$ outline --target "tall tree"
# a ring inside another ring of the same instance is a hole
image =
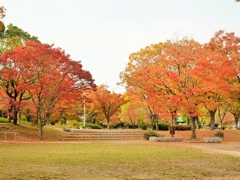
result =
[[[226,71],[225,69],[224,69],[226,65],[222,65],[222,69],[218,75],[221,76],[222,74],[229,75],[229,74],[233,75],[232,77],[228,79],[227,83],[228,87],[228,96],[226,96],[223,100],[225,105],[227,103],[228,111],[234,114],[236,125],[237,125],[240,118],[240,116],[239,109],[235,107],[240,107],[240,52],[240,37],[234,35],[236,34],[232,33],[226,33],[222,30],[221,30],[217,32],[216,32],[213,38],[212,37],[210,41],[208,44],[208,48],[213,50],[223,56],[225,56],[228,61],[229,64],[231,64],[231,70]],[[222,87],[219,88],[222,89]]]
[[[48,122],[50,115],[53,113],[57,103],[62,100],[67,98],[70,99],[74,99],[75,94],[74,92],[82,88],[82,89],[91,88],[94,84],[91,75],[88,71],[84,71],[80,62],[74,61],[70,59],[69,55],[66,55],[64,51],[59,48],[54,48],[53,45],[43,44],[32,41],[29,41],[23,46],[18,47],[13,50],[6,53],[4,57],[5,61],[11,60],[15,70],[21,72],[21,77],[19,81],[24,82],[20,87],[18,86],[17,90],[21,90],[24,89],[31,98],[31,101],[29,101],[34,107],[37,119],[39,130],[39,138],[42,139],[42,129],[44,125]],[[24,78],[27,81],[23,81]]]
[[[157,52],[154,48],[146,47],[145,55],[141,49],[138,53],[134,53],[135,60],[131,60],[126,69],[121,75],[121,76],[128,86],[133,86],[146,96],[147,103],[150,107],[154,107],[156,113],[161,114],[168,111],[173,120],[176,117],[177,111],[181,111],[192,120],[192,133],[191,138],[196,139],[195,124],[202,112],[201,111],[202,107],[207,101],[209,110],[213,110],[217,108],[218,103],[216,103],[217,97],[226,93],[228,89],[227,80],[234,76],[235,72],[232,73],[231,62],[229,62],[224,54],[220,54],[211,49],[205,49],[204,46],[190,39],[182,39],[182,40],[175,42],[168,41],[164,43],[160,43],[156,46],[151,45],[151,47],[158,47],[159,44],[161,45]],[[223,68],[226,73],[219,73]]]
[[[33,36],[14,25],[10,24],[11,25],[8,25],[7,29],[4,28],[1,35],[0,42],[0,54],[3,54],[1,60],[0,79],[1,86],[5,89],[6,94],[8,95],[9,100],[8,107],[9,105],[8,112],[9,116],[8,117],[10,122],[12,118],[13,119],[13,123],[17,125],[18,115],[18,111],[20,107],[21,103],[26,97],[22,96],[26,93],[26,90],[21,88],[21,84],[26,83],[23,81],[29,81],[25,79],[25,80],[21,79],[22,77],[23,72],[22,72],[17,69],[17,65],[14,64],[18,63],[11,59],[7,59],[9,55],[10,56],[11,52],[5,55],[4,54],[5,53],[12,50],[17,47],[22,46],[26,41],[31,40],[38,42],[38,38],[34,36]]]

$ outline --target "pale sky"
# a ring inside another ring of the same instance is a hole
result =
[[[32,35],[37,36],[42,43],[52,44],[63,49],[74,60],[81,60],[84,69],[90,71],[97,85],[104,84],[108,85],[110,90],[117,92],[123,92],[125,89],[115,84],[119,81],[119,73],[124,70],[128,62],[128,58],[130,54],[148,46],[148,45],[166,41],[168,39],[173,39],[185,37],[190,37],[202,43],[208,42],[215,32],[219,30],[224,30],[227,32],[235,32],[236,36],[240,36],[240,3],[237,3],[233,0],[1,0],[0,5],[7,9],[4,21],[5,25],[12,23]]]

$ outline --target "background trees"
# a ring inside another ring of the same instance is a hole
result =
[[[148,111],[147,107],[146,109],[146,104],[144,100],[136,94],[133,94],[136,92],[132,89],[128,89],[127,92],[127,96],[126,94],[125,98],[127,101],[127,103],[122,105],[121,108],[121,110],[120,119],[122,123],[126,124],[127,128],[129,124],[133,129],[137,128],[139,128],[145,123],[151,123],[150,118]]]
[[[110,128],[111,117],[112,117],[115,115],[120,113],[120,107],[127,102],[121,94],[117,94],[113,92],[108,91],[106,86],[102,85],[96,88],[98,89],[96,90],[94,100],[98,103],[96,104],[101,113],[105,116],[107,123],[107,127]],[[117,118],[118,120],[118,117]]]

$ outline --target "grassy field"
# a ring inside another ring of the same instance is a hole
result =
[[[90,179],[237,179],[240,175],[240,158],[225,155],[205,153],[189,147],[180,143],[162,143],[158,144],[145,141],[132,142],[128,141],[110,141],[108,142],[93,142],[69,143],[0,143],[0,179]]]

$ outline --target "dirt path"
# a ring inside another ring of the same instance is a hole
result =
[[[240,157],[240,143],[222,143],[218,144],[204,143],[189,143],[189,146],[194,148],[209,152],[210,153],[215,153],[231,155],[236,157]]]

